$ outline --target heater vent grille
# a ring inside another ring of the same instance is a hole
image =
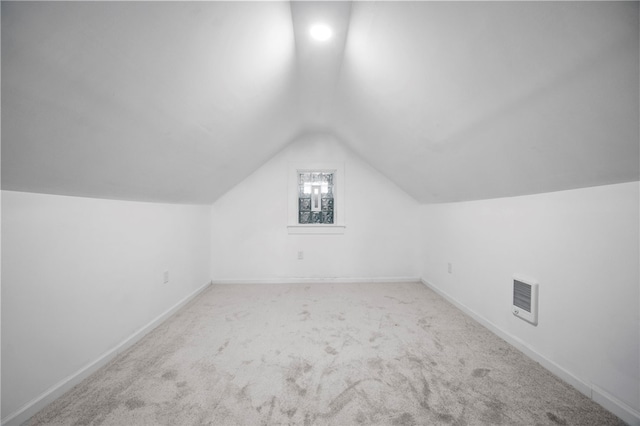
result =
[[[513,294],[513,305],[514,305],[531,313],[531,285],[522,282],[514,279]]]
[[[538,284],[535,280],[515,275],[513,278],[513,294],[512,311],[514,315],[534,325],[537,325],[538,297]]]

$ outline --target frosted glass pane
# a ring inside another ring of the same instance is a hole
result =
[[[334,224],[334,173],[322,172],[298,172],[298,224]]]

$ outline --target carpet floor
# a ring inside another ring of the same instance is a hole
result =
[[[358,284],[214,285],[127,351],[26,422],[32,425],[364,425],[623,425],[620,420],[477,323],[420,283],[366,283]]]

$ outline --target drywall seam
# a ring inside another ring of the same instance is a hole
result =
[[[289,277],[285,278],[251,279],[226,279],[212,280],[212,284],[217,285],[253,284],[319,284],[336,283],[340,284],[353,283],[391,283],[412,282],[417,283],[422,280],[418,277]]]
[[[105,365],[119,354],[123,352],[132,346],[211,285],[211,280],[188,295],[117,345],[103,354],[95,360],[51,387],[40,395],[24,405],[13,413],[9,415],[1,422],[2,426],[17,426],[26,421],[49,404],[54,401],[79,383]]]
[[[447,293],[432,284],[423,278],[421,278],[421,282],[426,286],[444,298],[480,324],[522,352],[527,356],[541,365],[562,380],[574,387],[579,391],[617,416],[631,426],[640,426],[640,414],[631,407],[594,385],[586,382],[577,377],[567,370],[542,355],[518,338],[506,332],[482,316],[456,300]]]

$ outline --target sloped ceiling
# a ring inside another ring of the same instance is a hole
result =
[[[637,2],[137,2],[102,2],[24,3],[2,2],[2,189],[110,198],[189,203],[211,203],[295,139],[307,133],[324,132],[333,134],[420,202],[445,202],[527,194],[640,180],[639,89],[639,11]],[[308,38],[308,25],[323,20],[334,27],[334,38],[323,45]]]

